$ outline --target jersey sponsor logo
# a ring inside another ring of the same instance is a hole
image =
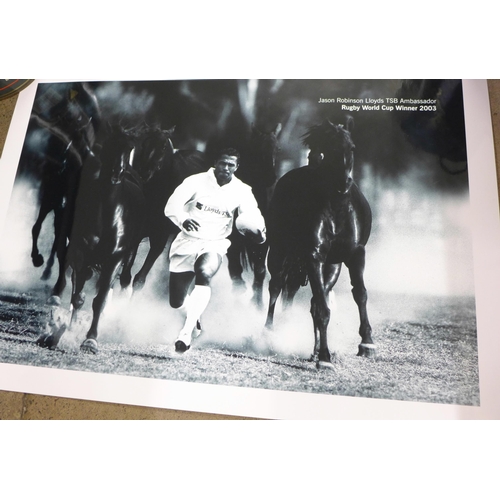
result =
[[[230,218],[231,214],[226,210],[222,210],[222,209],[216,207],[212,207],[196,201],[196,205],[195,205],[198,210],[208,212],[215,213],[215,214]]]

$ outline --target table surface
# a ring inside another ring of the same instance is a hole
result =
[[[80,400],[5,391],[0,391],[0,420],[43,420],[47,419],[66,420],[181,420],[243,419],[242,417],[163,409],[143,407],[119,404]],[[496,159],[500,146],[500,80],[488,80],[488,88],[490,100]],[[17,99],[17,95],[0,101],[0,157],[3,149],[7,133]],[[500,165],[497,158],[496,162],[497,174],[500,178]]]

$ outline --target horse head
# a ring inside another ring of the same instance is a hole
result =
[[[354,151],[355,146],[350,135],[354,125],[352,117],[348,117],[345,124],[336,125],[326,119],[322,124],[311,127],[307,133],[303,136],[303,143],[311,149],[309,157],[311,162],[332,176],[332,180],[335,192],[342,194],[347,194],[353,183]]]
[[[130,159],[132,150],[134,145],[132,135],[126,131],[119,125],[109,127],[109,132],[103,141],[100,155],[101,163],[101,168],[100,179],[105,183],[109,183],[114,185],[119,184],[123,181],[126,172],[130,167]]]
[[[171,138],[174,131],[174,127],[168,130],[164,130],[157,126],[153,127],[144,124],[140,129],[135,132],[135,144],[132,164],[134,169],[146,183],[150,181],[156,173],[166,167],[171,167],[173,163],[174,149]]]
[[[249,144],[248,155],[251,160],[251,164],[248,168],[252,172],[248,172],[252,179],[252,184],[261,184],[267,187],[272,186],[276,180],[276,159],[279,148],[278,137],[281,130],[281,124],[278,123],[274,129],[269,131],[263,130],[252,124],[251,134]]]

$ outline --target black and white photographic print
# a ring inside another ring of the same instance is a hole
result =
[[[484,274],[494,275],[499,263],[485,261],[481,243],[497,236],[498,206],[490,216],[493,223],[486,229],[479,207],[490,195],[481,188],[496,173],[477,171],[465,97],[468,83],[461,80],[220,80],[36,82],[21,94],[2,161],[5,214],[0,247],[0,364],[6,389],[134,404],[264,417],[307,418],[340,415],[391,415],[473,416],[483,408],[480,337],[492,333],[484,312]]]

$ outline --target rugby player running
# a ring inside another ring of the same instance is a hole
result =
[[[216,274],[231,243],[228,238],[232,231],[234,218],[245,214],[245,220],[253,221],[243,233],[258,243],[265,242],[265,224],[251,189],[234,175],[239,165],[240,156],[237,150],[230,148],[221,151],[215,165],[206,172],[189,176],[176,189],[166,204],[165,213],[181,230],[170,247],[170,270],[169,289],[170,305],[185,314],[185,322],[175,342],[175,350],[182,353],[190,348],[193,335],[195,339],[201,332],[200,318],[209,303],[211,295],[211,279]]]

